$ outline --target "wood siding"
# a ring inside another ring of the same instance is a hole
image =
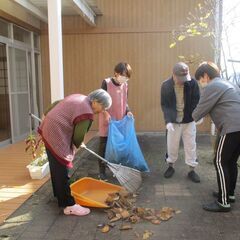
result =
[[[165,128],[162,114],[160,106],[160,91],[161,83],[166,79],[171,76],[173,65],[179,61],[178,55],[183,55],[187,56],[191,54],[200,53],[206,60],[213,60],[214,52],[209,39],[200,37],[197,37],[185,40],[179,43],[175,49],[169,49],[169,46],[172,41],[171,36],[172,29],[178,30],[180,25],[185,23],[189,11],[193,12],[199,1],[193,0],[130,0],[99,0],[98,5],[104,15],[97,18],[97,28],[90,27],[79,17],[73,16],[63,17],[63,52],[65,95],[77,92],[86,94],[95,89],[100,87],[103,79],[113,74],[113,69],[116,64],[121,61],[125,61],[129,62],[133,70],[133,75],[129,82],[129,105],[136,119],[136,127],[137,131],[161,131]],[[41,38],[44,97],[44,108],[50,103],[50,94],[48,48],[48,38],[46,25],[43,25]],[[200,126],[200,130],[205,131],[209,129],[209,120],[208,123]],[[196,66],[192,65],[190,69],[193,75]],[[93,129],[98,128],[95,122]]]

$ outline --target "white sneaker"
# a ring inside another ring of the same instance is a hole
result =
[[[83,207],[78,204],[74,204],[76,205],[66,207],[65,209],[64,207],[64,213],[65,215],[69,215],[84,216],[89,214],[90,213],[90,209],[88,208]]]

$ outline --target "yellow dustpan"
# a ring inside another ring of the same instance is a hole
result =
[[[118,192],[123,189],[123,187],[105,182],[106,181],[97,180],[93,178],[87,177],[83,177],[85,178],[80,179],[72,184],[71,183],[70,189],[71,187],[71,193],[77,203],[84,206],[100,208],[107,208],[109,207],[105,202],[108,196],[108,194]]]

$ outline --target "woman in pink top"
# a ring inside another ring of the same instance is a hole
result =
[[[114,77],[107,78],[103,80],[101,88],[107,91],[110,95],[112,99],[112,106],[108,110],[103,112],[99,114],[99,134],[100,138],[99,149],[99,155],[103,157],[105,156],[106,144],[107,143],[108,127],[110,119],[111,118],[115,120],[120,120],[127,114],[133,116],[129,109],[127,102],[128,94],[128,86],[127,81],[130,79],[132,71],[131,67],[128,63],[120,62],[115,66],[114,71]],[[106,178],[106,172],[105,174],[106,166],[100,159],[99,164],[100,179],[105,180]]]

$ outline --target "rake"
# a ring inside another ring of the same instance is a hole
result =
[[[118,164],[111,163],[90,149],[86,147],[86,146],[83,142],[80,147],[86,150],[98,158],[105,162],[108,167],[112,172],[114,176],[115,177],[116,177],[120,184],[125,187],[128,191],[132,193],[137,191],[140,186],[142,182],[141,172],[133,168],[132,168]],[[28,114],[40,122],[42,121],[42,120],[33,114],[31,113]]]
[[[114,176],[115,177],[116,177],[120,184],[124,187],[130,192],[132,193],[137,191],[137,190],[140,186],[142,182],[141,172],[137,170],[120,164],[116,164],[108,162],[107,160],[100,156],[96,153],[90,149],[86,147],[86,145],[82,143],[81,146],[81,148],[83,148],[98,158],[105,162],[108,167],[112,172]]]
[[[35,119],[39,121],[40,123],[42,120],[40,118],[35,115],[31,113],[29,113],[30,116]]]

